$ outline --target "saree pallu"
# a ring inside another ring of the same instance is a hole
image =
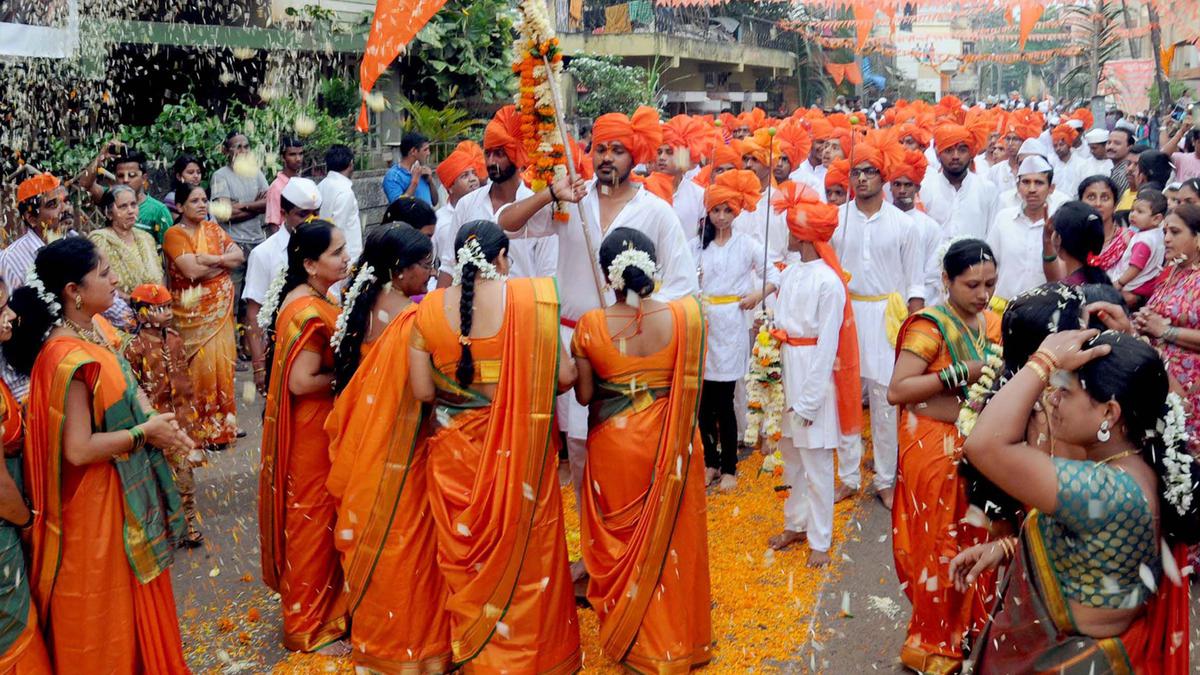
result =
[[[1178,586],[1163,576],[1153,597],[1146,603],[1143,613],[1118,637],[1098,639],[1082,635],[1078,632],[1038,522],[1047,515],[1032,509],[1024,522],[1021,542],[1011,568],[1001,586],[1000,598],[992,620],[980,637],[971,655],[975,673],[1044,673],[1090,675],[1137,673],[1151,675],[1184,675],[1189,670],[1189,589],[1186,581]],[[1185,547],[1180,545],[1171,550],[1178,565],[1186,560]]]
[[[408,384],[410,335],[418,306],[410,305],[399,313],[364,355],[355,374],[338,397],[324,425],[330,440],[331,469],[325,486],[338,504],[335,544],[340,552],[346,583],[354,664],[380,672],[395,673],[446,672],[450,662],[449,617],[444,608],[447,590],[436,561],[436,541],[427,498],[427,457],[421,405],[412,395]]]
[[[711,660],[711,596],[707,549],[704,465],[696,420],[705,356],[705,323],[698,304],[692,297],[670,303],[676,332],[669,347],[647,357],[623,356],[611,343],[603,310],[593,310],[580,319],[574,338],[576,356],[588,358],[599,379],[597,397],[591,405],[581,516],[583,555],[590,576],[587,595],[600,620],[600,643],[606,655],[638,673],[684,673]]]
[[[491,399],[475,390],[458,386],[453,379],[460,339],[445,319],[443,290],[432,291],[418,306],[418,335],[434,359],[438,397],[434,411],[435,427],[428,440],[428,489],[438,546],[438,563],[447,584],[454,665],[469,673],[570,673],[581,668],[579,632],[567,555],[557,468],[556,431],[551,423],[556,394],[559,341],[558,296],[553,279],[509,279],[504,319],[495,355],[486,355],[478,339],[473,350],[477,365],[495,375],[496,391]],[[438,353],[455,355],[439,366]]]
[[[906,406],[902,411],[899,426],[899,458],[895,498],[892,513],[893,536],[892,544],[897,576],[913,608],[900,660],[907,666],[923,671],[933,669],[933,660],[961,661],[965,636],[977,634],[994,599],[994,574],[984,574],[965,594],[956,590],[949,574],[949,563],[960,551],[987,539],[987,530],[964,522],[968,507],[966,481],[958,475],[963,440],[955,425],[918,414]],[[984,312],[983,334],[972,337],[967,328],[949,307],[938,306],[922,310],[905,321],[899,333],[897,352],[909,351],[929,363],[925,372],[930,374],[957,362],[983,359],[985,345],[1000,340],[1000,322],[994,313]]]
[[[77,467],[63,460],[63,435],[71,380],[81,379],[90,392],[93,430],[104,433],[128,429],[148,419],[137,397],[138,387],[127,364],[112,351],[75,338],[57,337],[45,342],[32,372],[24,469],[27,491],[36,517],[29,531],[29,580],[49,652],[61,672],[85,664],[103,664],[110,673],[186,673],[169,570],[175,544],[186,528],[179,495],[163,452],[149,446],[108,460]]]
[[[332,370],[332,352],[329,343],[338,315],[338,307],[322,298],[308,296],[294,300],[280,310],[276,323],[275,348],[264,415],[259,498],[259,522],[263,579],[267,586],[281,594],[284,648],[295,651],[315,651],[343,637],[347,629],[343,574],[334,541],[334,527],[337,519],[336,504],[325,485],[330,471],[329,439],[323,425],[333,407],[333,390],[295,396],[288,389],[289,376],[298,356],[305,350],[319,353],[324,365]]]
[[[169,262],[169,274],[173,304],[174,326],[184,340],[190,377],[194,385],[198,444],[220,445],[235,442],[237,429],[234,374],[237,357],[235,315],[236,302],[234,286],[228,271],[208,280],[195,282],[183,276],[173,261],[183,255],[200,253],[219,255],[233,242],[217,224],[205,220],[193,236],[177,225],[169,229],[164,240],[163,249]]]

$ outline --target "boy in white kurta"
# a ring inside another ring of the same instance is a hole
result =
[[[837,224],[837,208],[831,205],[804,202],[788,210],[790,257],[781,278],[775,323],[780,346],[785,405],[779,449],[784,461],[784,479],[791,489],[784,508],[785,523],[783,532],[771,538],[768,545],[779,551],[807,538],[810,546],[809,566],[821,566],[829,563],[835,495],[834,474],[834,452],[842,432],[854,431],[861,423],[860,386],[853,314],[840,267],[827,242]]]

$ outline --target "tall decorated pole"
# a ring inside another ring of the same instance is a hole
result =
[[[514,51],[518,57],[512,68],[520,79],[519,95],[516,107],[521,117],[522,138],[531,169],[530,186],[536,193],[562,178],[569,178],[572,185],[577,179],[574,158],[566,138],[561,99],[558,83],[562,70],[562,53],[542,0],[521,0],[518,4],[520,14],[519,35]],[[578,211],[589,256],[592,261],[598,261],[597,250],[584,208],[578,207]],[[605,306],[605,285],[597,264],[592,264],[592,275],[601,308]],[[555,201],[553,217],[560,222],[568,222],[570,218],[567,204]]]

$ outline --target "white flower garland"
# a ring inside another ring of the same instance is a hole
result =
[[[1157,424],[1157,430],[1162,436],[1166,447],[1163,461],[1166,471],[1164,496],[1180,515],[1186,514],[1191,507],[1195,487],[1192,481],[1191,463],[1196,460],[1182,448],[1186,447],[1188,436],[1186,425],[1186,413],[1183,401],[1176,393],[1170,393],[1167,398],[1168,411],[1163,419]]]
[[[985,356],[980,378],[968,388],[967,399],[960,409],[956,424],[957,429],[964,438],[970,435],[977,421],[979,415],[993,391],[993,384],[1003,371],[1004,365],[1002,349],[1000,345],[989,343],[985,352]]]
[[[648,253],[631,247],[616,255],[608,269],[607,277],[610,287],[617,292],[625,289],[624,271],[628,268],[633,267],[639,269],[652,279],[657,278],[658,270],[656,265]]]
[[[280,294],[286,281],[287,271],[286,267],[279,270],[273,278],[264,298],[264,302],[257,316],[257,322],[260,328],[266,331],[273,330],[274,317],[281,299]]]
[[[338,350],[346,334],[348,318],[358,297],[366,284],[376,281],[373,268],[368,264],[360,269],[346,295],[342,309],[337,318],[335,330],[330,340],[330,344],[334,351]]]
[[[44,303],[54,320],[50,323],[43,336],[44,341],[55,327],[63,324],[63,318],[62,307],[57,297],[46,289],[41,279],[37,275],[35,267],[31,266],[28,270],[24,281],[25,285],[35,290],[40,301]]]
[[[477,268],[477,278],[505,281],[506,276],[500,274],[494,265],[487,260],[477,239],[471,237],[458,250],[456,254],[456,262],[454,266],[452,284],[457,285],[461,283],[465,266],[469,264]]]
[[[779,341],[771,335],[772,324],[765,313],[760,313],[763,322],[753,344],[748,373],[745,380],[747,389],[747,404],[746,427],[742,442],[751,447],[759,442],[760,432],[764,435],[763,453],[770,455],[775,452],[782,434],[782,421],[785,404]]]

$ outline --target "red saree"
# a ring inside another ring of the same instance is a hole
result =
[[[899,424],[899,458],[895,498],[892,513],[894,558],[898,577],[913,608],[900,660],[907,666],[922,671],[933,670],[937,660],[962,661],[964,636],[979,631],[992,599],[993,577],[987,574],[964,594],[957,591],[949,574],[949,561],[962,550],[987,539],[987,531],[963,522],[968,509],[966,482],[958,474],[962,439],[955,425],[926,417],[905,406]],[[897,354],[906,350],[927,361],[927,373],[935,372],[957,361],[982,360],[984,344],[1001,340],[999,316],[989,311],[984,313],[984,335],[972,337],[964,324],[945,305],[925,309],[905,321],[897,339]]]
[[[315,651],[344,636],[347,628],[343,576],[333,534],[337,516],[335,503],[325,486],[330,471],[329,440],[323,425],[333,406],[332,390],[294,396],[288,391],[288,377],[298,355],[305,350],[319,353],[325,365],[332,369],[332,352],[329,342],[340,308],[321,297],[307,296],[292,301],[280,310],[276,323],[275,349],[264,416],[260,481],[259,515],[263,579],[266,584],[282,596],[284,647],[294,651]]]
[[[162,451],[149,447],[111,460],[76,467],[63,460],[62,443],[69,384],[80,378],[90,390],[94,429],[99,432],[125,430],[147,419],[137,399],[137,385],[127,365],[113,351],[72,337],[55,337],[46,342],[36,360],[31,379],[25,459],[26,491],[36,515],[29,533],[29,579],[48,648],[60,672],[101,664],[111,673],[189,673],[184,661],[168,565],[175,542],[185,529],[178,493]]]
[[[683,673],[710,660],[712,639],[703,456],[692,451],[701,447],[696,421],[706,342],[704,318],[696,301],[689,297],[669,304],[676,332],[669,346],[650,356],[624,356],[612,343],[603,309],[583,314],[574,333],[573,353],[589,360],[597,379],[597,398],[591,403],[581,519],[583,554],[589,573],[588,598],[600,620],[600,642],[606,655],[636,672]]]
[[[235,442],[237,429],[234,372],[237,355],[235,331],[235,308],[234,285],[228,272],[198,283],[184,277],[173,261],[183,255],[200,253],[219,255],[233,242],[217,223],[205,220],[193,235],[177,224],[166,232],[163,242],[163,250],[168,262],[169,281],[173,299],[174,326],[184,340],[188,362],[188,371],[193,384],[197,443],[218,445]]]
[[[419,305],[412,346],[431,355],[438,392],[433,415],[435,425],[428,441],[428,491],[438,544],[438,563],[450,589],[445,608],[449,611],[454,662],[468,673],[569,673],[581,668],[579,636],[567,556],[552,420],[556,391],[559,346],[557,293],[553,279],[512,279],[507,282],[507,296],[502,329],[491,338],[474,338],[472,348],[476,366],[475,383],[496,384],[495,395],[490,398],[471,388],[459,387],[453,376],[461,350],[458,333],[446,322],[443,289],[432,291]]]
[[[445,610],[447,588],[436,563],[436,542],[427,499],[427,460],[421,407],[408,386],[409,344],[417,310],[415,303],[401,311],[362,357],[356,373],[338,397],[324,427],[330,438],[332,465],[325,485],[338,504],[335,542],[345,571],[354,663],[376,671],[391,673],[446,672],[450,662],[449,617]]]

